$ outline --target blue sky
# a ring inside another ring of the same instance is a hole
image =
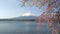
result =
[[[26,6],[24,7],[20,7],[21,5],[19,4],[21,4],[19,0],[0,0],[0,19],[7,18],[11,18],[20,16],[26,12],[28,12],[37,16],[38,16],[44,11],[46,10],[44,8],[40,9],[39,9],[35,7],[29,8],[31,7]]]

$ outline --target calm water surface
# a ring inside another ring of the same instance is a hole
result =
[[[37,26],[38,22],[34,21],[0,21],[0,34],[37,34]],[[49,28],[47,28],[46,23],[43,23],[41,29],[40,28],[40,33],[38,34],[51,34],[51,29]]]

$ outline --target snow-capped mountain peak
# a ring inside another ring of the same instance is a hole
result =
[[[28,12],[29,13],[25,13],[21,16],[33,16],[33,14],[32,14]]]

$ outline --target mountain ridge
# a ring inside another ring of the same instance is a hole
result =
[[[38,19],[37,18],[37,16],[21,16],[17,17],[8,19],[0,19],[0,21],[6,21],[4,20],[9,21],[10,20],[11,21],[15,21],[13,20],[18,21],[20,20],[21,21],[27,20],[25,21],[31,20],[29,21],[34,20]]]

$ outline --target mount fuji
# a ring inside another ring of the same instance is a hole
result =
[[[37,18],[38,17],[30,13],[26,13],[21,16],[13,18],[5,19],[0,19],[1,22],[1,20],[4,21],[35,21]]]

